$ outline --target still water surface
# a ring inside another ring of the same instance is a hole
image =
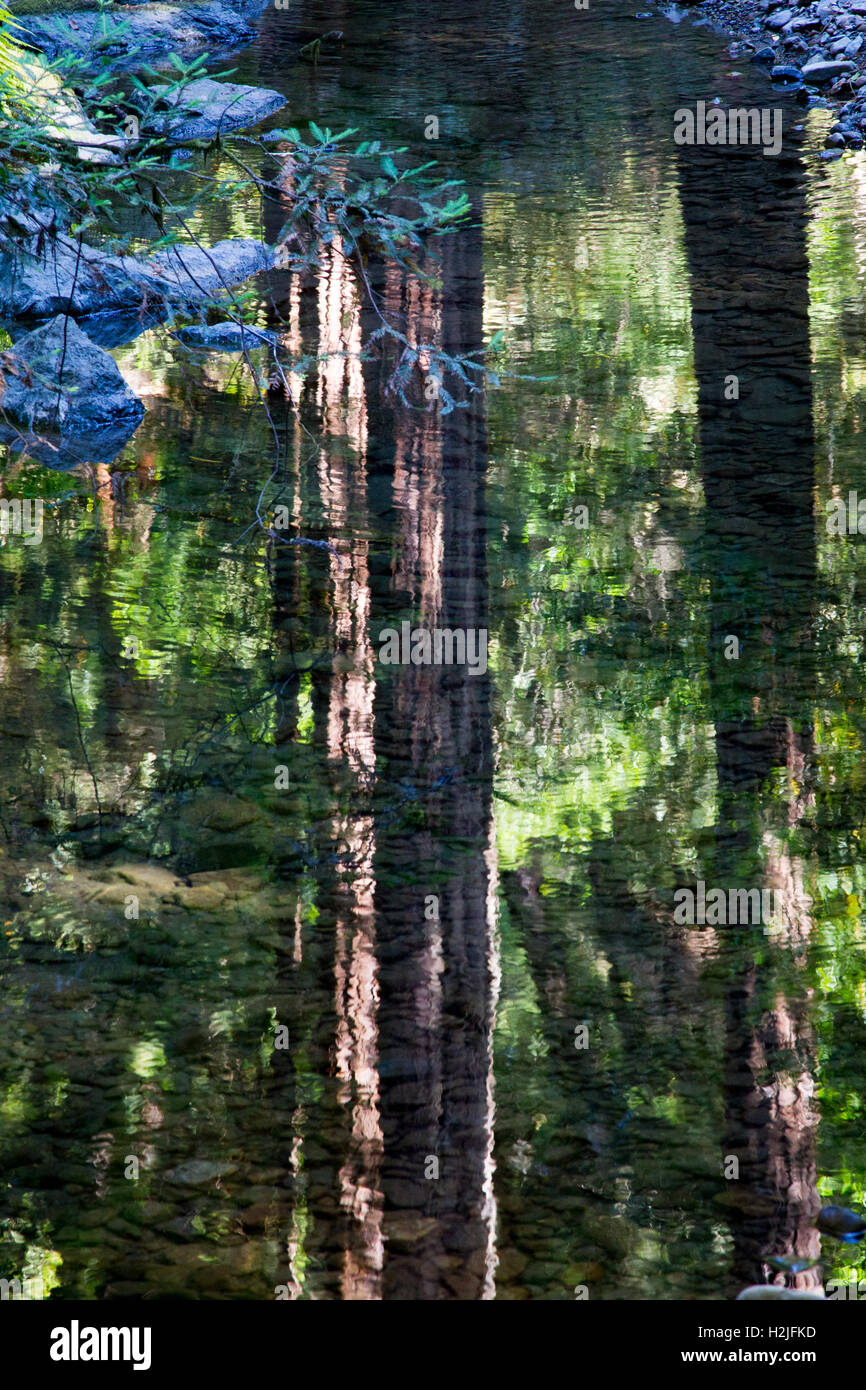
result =
[[[6,456],[6,492],[51,497],[42,546],[0,549],[3,938],[0,1274],[41,1279],[51,1298],[574,1299],[709,1299],[782,1274],[801,1289],[858,1268],[861,1249],[819,1235],[811,1221],[821,1203],[864,1201],[866,996],[863,603],[866,541],[826,532],[827,501],[866,487],[866,161],[819,162],[825,115],[786,104],[783,155],[675,147],[673,110],[695,100],[768,101],[768,85],[708,30],[594,4],[473,4],[305,4],[264,14],[255,44],[213,69],[284,91],[290,106],[270,124],[348,126],[431,158],[468,183],[475,226],[442,243],[438,288],[374,267],[386,311],[466,352],[504,329],[508,377],[452,415],[412,412],[386,398],[380,364],[330,356],[306,381],[303,435],[276,392],[269,401],[288,448],[282,498],[307,545],[268,549],[248,528],[274,455],[269,425],[238,359],[185,350],[160,328],[115,354],[149,412],[122,456],[85,479]],[[256,287],[258,314],[299,355],[357,346],[367,323],[352,270],[336,255],[317,277],[275,273]],[[400,623],[490,630],[489,671],[382,666],[377,634]],[[698,884],[774,892],[774,924],[688,926],[675,919],[675,892]],[[257,233],[259,210],[240,201],[212,206],[198,224],[209,239]],[[337,26],[345,42],[303,65],[297,46]],[[439,117],[439,142],[424,141],[428,115]]]

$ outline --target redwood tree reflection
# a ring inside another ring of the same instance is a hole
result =
[[[813,1101],[814,1038],[809,1022],[810,993],[799,974],[811,925],[800,866],[784,849],[785,831],[804,817],[810,805],[812,595],[815,572],[813,505],[814,474],[804,186],[794,107],[785,111],[783,152],[771,159],[753,147],[681,152],[680,182],[691,282],[695,363],[699,389],[700,437],[706,506],[707,572],[711,582],[709,674],[716,738],[719,810],[715,836],[714,883],[759,885],[775,889],[782,928],[772,945],[758,927],[730,927],[722,945],[730,971],[725,1048],[726,1127],[723,1154],[738,1159],[740,1178],[727,1186],[734,1246],[733,1277],[739,1285],[778,1277],[762,1258],[815,1258],[820,1248],[811,1220],[817,1207],[815,1143],[817,1116]],[[818,1270],[794,1278],[799,1288],[821,1283]],[[777,788],[782,774],[785,788],[780,816]]]

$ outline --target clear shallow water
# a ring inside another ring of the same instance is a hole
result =
[[[821,1202],[861,1203],[866,1169],[862,1117],[864,1012],[862,538],[827,534],[826,502],[864,489],[863,159],[818,163],[823,115],[787,106],[783,156],[676,148],[672,110],[696,99],[765,100],[760,78],[705,30],[634,19],[618,6],[442,9],[320,5],[264,14],[257,44],[214,69],[285,91],[290,106],[273,124],[350,125],[426,154],[425,117],[440,116],[436,158],[468,182],[477,227],[442,244],[441,288],[424,290],[377,270],[387,307],[467,351],[504,328],[512,376],[466,411],[420,416],[385,400],[380,365],[331,361],[308,383],[303,411],[317,448],[269,401],[289,443],[284,495],[300,534],[332,546],[267,550],[245,532],[272,464],[271,430],[234,358],[197,358],[157,330],[116,355],[149,412],[120,459],[81,479],[8,459],[6,491],[55,498],[41,546],[0,549],[3,681],[2,967],[2,1274],[42,1279],[51,1297],[574,1299],[728,1297],[788,1260],[822,1261],[791,1280],[804,1288],[860,1265],[860,1250],[818,1235],[811,1218]],[[282,274],[259,286],[262,324],[285,320],[294,350],[328,349],[360,329],[353,274],[338,260],[303,287]],[[381,665],[377,634],[407,618],[420,625],[490,628],[489,673]],[[698,883],[776,892],[780,926],[686,926],[675,920],[675,892]],[[256,231],[256,208],[220,203],[199,224],[211,239]],[[345,30],[342,51],[298,65],[296,46],[335,26]],[[730,373],[741,383],[735,408],[723,394]]]

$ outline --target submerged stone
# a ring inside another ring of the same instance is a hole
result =
[[[190,1185],[197,1185],[209,1182],[220,1176],[228,1174],[235,1171],[235,1165],[228,1162],[222,1162],[197,1159],[189,1161],[166,1173],[167,1180],[175,1184]]]
[[[138,427],[139,420],[131,418],[100,429],[77,431],[73,434],[65,435],[43,429],[38,434],[23,428],[19,430],[10,424],[0,423],[0,442],[23,458],[32,458],[50,468],[63,472],[68,472],[83,465],[110,464],[122,451]],[[108,844],[111,835],[103,832],[102,845]]]
[[[178,330],[178,337],[183,343],[216,351],[236,352],[267,346],[279,346],[279,340],[276,335],[253,327],[228,321],[212,325],[192,325]]]

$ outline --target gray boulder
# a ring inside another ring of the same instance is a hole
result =
[[[0,251],[0,313],[11,318],[43,318],[66,312],[76,316],[109,308],[125,307],[142,302],[152,288],[149,277],[143,266],[131,258],[107,256],[88,247],[78,248],[75,243],[63,237],[47,237],[41,247],[36,238],[15,244],[5,243]]]
[[[229,321],[211,325],[193,325],[179,329],[178,337],[185,344],[217,351],[235,352],[267,346],[279,346],[279,340],[274,334],[250,326]]]
[[[170,303],[196,302],[214,295],[220,291],[242,282],[255,274],[272,266],[274,259],[274,250],[262,242],[250,239],[223,240],[209,248],[194,246],[173,246],[150,257],[145,264],[154,284]]]
[[[268,89],[201,78],[188,83],[180,92],[161,85],[149,89],[150,94],[160,96],[173,110],[150,117],[147,124],[147,132],[163,135],[173,143],[182,144],[187,141],[204,138],[210,139],[217,135],[256,124],[286,105],[286,99],[278,92]]]
[[[41,249],[36,238],[0,249],[0,315],[12,318],[41,318],[68,313],[76,317],[113,310],[139,308],[150,312],[170,304],[200,302],[272,265],[273,251],[263,243],[249,239],[225,240],[209,248],[174,246],[142,261],[126,256],[110,256],[90,248],[81,248],[65,237],[45,238]]]
[[[113,359],[83,333],[72,318],[57,315],[52,320],[20,338],[1,358],[5,384],[0,404],[5,415],[24,422],[31,429],[44,426],[62,433],[97,430],[124,422],[138,422],[144,414],[144,407],[124,381]]]

